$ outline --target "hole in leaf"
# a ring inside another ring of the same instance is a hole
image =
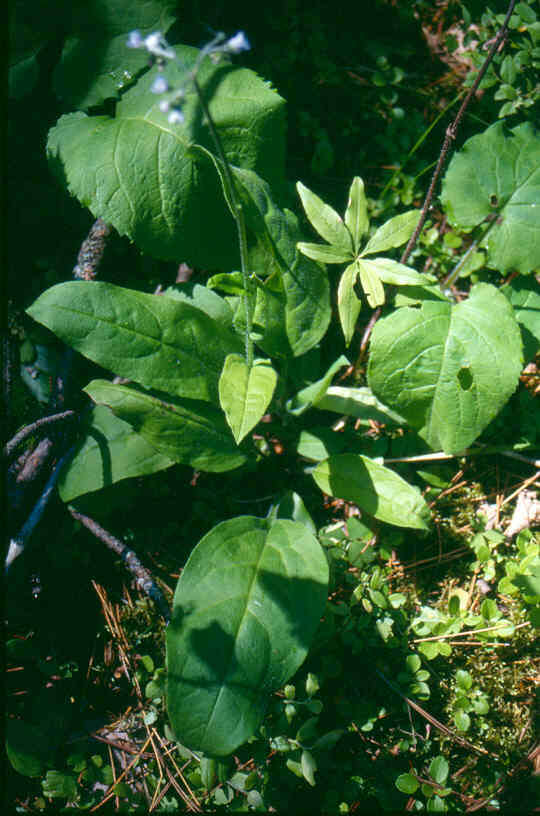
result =
[[[496,195],[492,194],[490,197],[490,205],[493,207],[497,207],[498,205],[498,199]]]
[[[459,383],[463,391],[468,391],[471,387],[473,383],[473,378],[469,366],[464,366],[460,368],[457,377]]]

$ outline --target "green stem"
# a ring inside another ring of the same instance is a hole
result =
[[[216,147],[217,152],[223,166],[224,178],[227,189],[227,193],[231,203],[232,214],[237,227],[244,292],[243,298],[246,324],[245,333],[245,354],[247,366],[251,367],[253,363],[253,341],[251,337],[253,321],[253,284],[249,274],[248,267],[247,237],[245,216],[229,161],[224,151],[222,143],[206,102],[200,85],[194,72],[192,73],[192,81]]]

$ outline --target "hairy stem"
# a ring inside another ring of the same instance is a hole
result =
[[[194,72],[192,80],[223,167],[227,190],[232,206],[232,214],[237,227],[244,292],[243,298],[246,322],[245,339],[245,353],[247,365],[251,367],[253,360],[253,342],[251,337],[253,316],[252,300],[253,292],[253,286],[248,269],[247,239],[246,224],[242,204],[239,198],[234,177],[215,124],[213,120],[200,85]]]

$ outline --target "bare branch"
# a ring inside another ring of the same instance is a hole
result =
[[[113,536],[91,518],[79,512],[72,506],[68,504],[68,510],[73,517],[80,522],[97,538],[104,542],[106,546],[122,558],[130,572],[135,576],[137,586],[143,590],[154,602],[167,623],[170,619],[170,609],[161,591],[156,584],[149,571],[141,562],[137,555],[124,543]]]

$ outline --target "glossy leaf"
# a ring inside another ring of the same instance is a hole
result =
[[[334,247],[352,255],[353,249],[352,236],[340,215],[336,211],[300,182],[296,186],[306,215],[312,225],[321,237]]]
[[[484,132],[468,140],[461,151],[453,157],[443,181],[441,200],[452,226],[465,230],[471,230],[486,219],[493,219],[480,244],[488,249],[488,264],[502,274],[516,270],[525,275],[540,267],[540,136],[531,123],[521,124],[508,133],[502,122],[497,122]]]
[[[84,389],[96,403],[108,406],[116,416],[130,424],[134,431],[150,444],[154,450],[174,462],[188,464],[197,469],[210,472],[221,472],[233,469],[244,463],[246,458],[237,448],[220,411],[208,403],[192,400],[168,398],[164,400],[147,392],[101,380],[94,380]]]
[[[472,287],[469,299],[458,304],[430,301],[423,302],[421,309],[404,307],[377,322],[372,336],[368,381],[374,394],[384,403],[402,414],[434,450],[442,448],[447,453],[459,453],[471,444],[500,410],[517,387],[522,363],[522,353],[519,329],[510,304],[496,288],[486,283]]]
[[[420,210],[411,210],[390,219],[381,226],[376,231],[360,254],[360,258],[366,255],[379,253],[400,246],[408,241],[415,229],[420,218]]]
[[[289,679],[303,662],[326,602],[328,575],[327,561],[316,538],[301,524],[291,521],[272,522],[252,517],[239,517],[220,523],[202,539],[192,553],[180,577],[174,597],[172,620],[167,629],[168,713],[176,736],[184,745],[210,756],[227,756],[255,733],[263,718],[269,695]]]
[[[81,495],[99,490],[123,479],[150,474],[167,468],[174,464],[173,459],[158,451],[145,439],[134,431],[130,425],[117,417],[105,405],[96,405],[93,410],[89,419],[86,434],[71,461],[64,470],[59,482],[59,492],[61,500],[67,503]]]
[[[353,336],[359,314],[361,310],[361,302],[354,290],[354,286],[358,277],[359,271],[359,265],[356,261],[347,266],[340,279],[338,290],[338,311],[346,345],[349,346]]]
[[[199,50],[185,46],[176,46],[177,61],[169,63],[160,74],[156,65],[124,94],[116,107],[115,118],[107,116],[87,116],[80,112],[63,116],[49,133],[48,156],[53,167],[81,203],[136,243],[145,253],[161,259],[183,260],[191,265],[209,269],[240,268],[234,223],[221,192],[219,177],[209,153],[214,150],[212,137],[201,113],[198,98],[189,83],[183,104],[184,124],[172,126],[158,105],[158,99],[150,88],[158,75],[165,77],[172,87],[181,87],[197,59]],[[232,164],[252,169],[277,186],[283,183],[285,139],[284,100],[252,71],[226,64],[214,65],[208,57],[199,67],[198,78],[227,155]],[[213,240],[208,240],[210,224]]]
[[[369,227],[369,220],[367,208],[367,202],[364,190],[364,184],[362,179],[358,176],[353,179],[349,193],[349,197],[344,219],[346,225],[353,239],[354,252],[358,252],[362,238],[366,234]]]
[[[364,456],[352,454],[337,454],[320,463],[313,472],[313,478],[321,490],[330,495],[357,504],[360,508],[381,521],[399,526],[420,529],[428,529],[430,515],[429,510],[418,489],[412,486],[391,470]]]
[[[74,281],[56,285],[44,292],[27,311],[30,316],[47,327],[83,355],[119,376],[134,380],[144,386],[180,396],[217,402],[218,381],[226,355],[242,350],[241,340],[190,304],[157,295],[151,295],[101,282]]]
[[[252,430],[265,413],[271,401],[277,382],[277,374],[268,361],[256,361],[250,368],[243,356],[234,354],[227,356],[219,382],[219,391],[220,403],[237,444]]]
[[[414,775],[409,773],[399,775],[396,779],[395,784],[398,789],[403,793],[410,795],[414,794],[418,789],[420,785],[418,781]]]
[[[322,398],[330,385],[332,379],[339,370],[345,366],[349,365],[349,360],[343,355],[341,355],[330,367],[322,378],[299,391],[293,398],[287,402],[287,410],[295,416],[299,416]]]

